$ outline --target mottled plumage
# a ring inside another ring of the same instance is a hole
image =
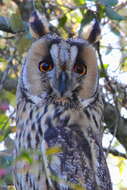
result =
[[[54,34],[54,35],[47,34],[34,42],[27,55],[23,66],[17,89],[17,132],[15,142],[15,147],[14,156],[15,160],[14,173],[15,185],[17,190],[101,190],[112,190],[110,178],[101,142],[102,140],[102,135],[101,124],[103,113],[103,106],[98,85],[98,73],[95,50],[89,42],[89,41],[78,38],[65,40]]]

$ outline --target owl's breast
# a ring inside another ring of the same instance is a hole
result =
[[[109,190],[108,185],[106,188],[104,184],[107,184],[108,174],[107,170],[102,169],[105,164],[105,159],[100,146],[97,141],[96,137],[90,128],[88,121],[83,113],[79,113],[79,111],[74,111],[70,110],[66,111],[57,108],[54,112],[54,114],[46,114],[45,122],[43,126],[43,130],[44,138],[42,142],[42,149],[47,175],[50,176],[50,181],[56,189],[61,190],[65,189],[69,190],[78,188],[82,190],[91,190],[95,189],[99,186],[105,190]],[[110,181],[109,186],[110,188]]]
[[[84,137],[80,129],[79,125],[75,123],[71,124],[69,124],[69,120],[71,120],[71,115],[64,118],[64,120],[59,118],[63,118],[61,114],[60,114],[56,121],[54,121],[48,117],[47,116],[46,124],[46,128],[47,128],[44,133],[44,139],[42,147],[44,151],[43,154],[45,154],[47,158],[47,163],[48,161],[47,167],[49,168],[49,172],[53,179],[54,183],[58,186],[60,190],[62,190],[62,186],[68,186],[68,184],[72,185],[77,184],[83,183],[85,176],[86,173],[92,173],[90,166],[89,168],[88,158],[91,157],[90,152],[89,145],[87,141]],[[57,184],[56,181],[63,181]],[[87,183],[91,179],[87,179]],[[92,186],[91,185],[91,190],[92,190]],[[94,177],[93,175],[92,178]]]

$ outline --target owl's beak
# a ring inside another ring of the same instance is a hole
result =
[[[67,91],[68,90],[69,82],[69,78],[66,72],[64,71],[62,71],[59,76],[58,81],[58,87],[57,85],[58,91],[61,97],[63,97]]]

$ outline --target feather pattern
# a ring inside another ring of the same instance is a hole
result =
[[[48,34],[34,42],[27,55],[21,74],[17,90],[17,130],[15,142],[14,158],[15,162],[14,169],[14,173],[15,185],[17,190],[43,190],[111,190],[112,188],[110,177],[102,147],[102,135],[101,124],[103,113],[103,105],[98,85],[98,73],[95,50],[93,48],[88,42],[82,39],[72,39],[64,40],[57,36]],[[40,62],[47,68],[47,64],[53,64],[52,69],[47,72],[41,72],[38,66]],[[82,71],[87,68],[87,72]]]

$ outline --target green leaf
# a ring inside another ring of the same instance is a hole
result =
[[[16,13],[12,14],[11,19],[10,17],[10,22],[12,30],[16,32],[23,31],[24,31],[24,23],[18,10]]]
[[[105,6],[101,4],[99,5],[98,5],[97,18],[103,18],[105,14]]]
[[[98,2],[103,5],[111,7],[117,5],[118,4],[118,0],[86,0],[89,1]]]
[[[106,77],[106,75],[101,69],[99,73],[100,73],[100,78],[102,78]]]
[[[121,70],[125,72],[127,72],[127,58],[125,58],[123,63],[121,65]]]
[[[106,76],[106,74],[102,68],[100,64],[99,69],[100,77],[102,78]],[[103,64],[103,66],[105,70],[106,71],[109,65],[107,64]]]
[[[104,69],[106,70],[107,69],[109,65],[107,64],[103,64]]]
[[[111,31],[116,35],[117,35],[119,38],[121,34],[118,28],[114,27],[111,27]]]
[[[106,14],[110,19],[115,20],[122,21],[120,20],[125,20],[125,17],[120,15],[116,12],[110,7],[107,6],[106,9]]]
[[[8,136],[11,132],[12,134],[11,126],[10,128],[10,123],[8,119],[9,118],[5,118],[7,117],[1,114],[0,117],[1,117],[0,122],[0,142],[4,141]],[[2,119],[4,120],[1,120]]]
[[[100,3],[106,6],[107,6],[111,7],[116,5],[118,2],[118,0],[98,0]]]
[[[92,18],[96,18],[95,17],[94,13],[90,10],[89,10],[84,14],[83,18],[84,17],[81,22],[81,26],[83,27],[88,24],[94,19]]]
[[[24,34],[16,43],[16,46],[21,56],[25,51],[27,51],[30,46],[32,43],[32,39],[30,37],[29,33]]]
[[[64,26],[67,20],[67,16],[65,15],[59,19],[59,24],[62,28]]]
[[[79,6],[84,4],[85,2],[85,0],[73,0],[75,4]]]
[[[61,147],[54,146],[54,147],[49,148],[46,150],[46,154],[47,156],[56,154],[62,152],[62,151]]]
[[[0,114],[0,129],[1,129],[3,125],[8,119],[8,117],[4,114]]]
[[[14,94],[8,91],[5,91],[5,96],[8,100],[10,105],[11,104],[13,106],[17,105],[16,104],[16,98]]]
[[[125,171],[126,165],[123,158],[119,158],[119,162],[117,166],[118,166],[120,174],[121,177],[123,174],[124,169]]]
[[[0,65],[3,64],[2,67],[3,67],[3,66],[8,64],[7,60],[5,58],[1,57],[0,58]],[[4,69],[5,69],[6,68],[4,68]],[[2,68],[2,69],[3,69],[3,68]]]
[[[24,151],[22,151],[20,155],[16,158],[16,161],[20,160],[24,160],[28,161],[29,164],[32,164],[33,163],[33,159],[30,152]]]

